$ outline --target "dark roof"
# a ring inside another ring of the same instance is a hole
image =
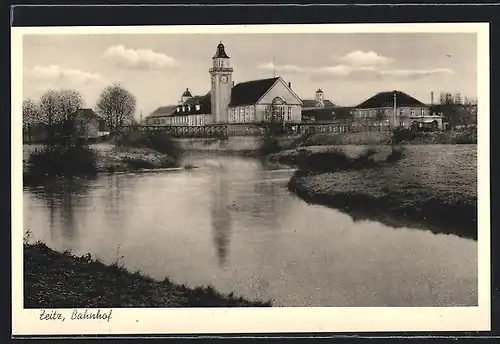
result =
[[[394,94],[396,94],[396,106],[425,106],[425,104],[405,93],[400,91],[393,91],[389,92],[383,92],[379,93],[358,105],[357,104],[356,108],[373,108],[390,107],[394,106]]]
[[[199,102],[206,96],[196,96],[192,97],[182,104],[191,105],[193,105],[201,103]]]
[[[276,77],[272,78],[256,80],[240,83],[236,85],[232,88],[230,106],[247,105],[255,104],[269,89],[280,77]]]
[[[192,96],[188,88],[186,88],[186,89],[182,95],[182,97],[192,97]]]
[[[315,107],[319,106],[318,102],[315,100],[305,99],[301,101],[303,102],[302,107]]]
[[[176,109],[177,106],[175,105],[171,105],[167,106],[163,106],[158,108],[153,112],[146,117],[146,119],[149,118],[163,117],[171,115]]]
[[[92,109],[88,108],[81,108],[83,109],[78,109],[75,113],[74,118],[76,119],[80,119],[84,118],[89,119],[99,119],[99,118],[95,112]]]
[[[213,57],[214,58],[228,58],[230,57],[226,54],[224,46],[221,41],[221,43],[218,44],[216,53],[215,54]]]
[[[318,93],[322,93],[324,92],[320,89],[319,89],[315,92]]]
[[[332,102],[329,100],[323,100],[323,102],[324,106],[328,108],[335,107],[336,105]]]
[[[196,96],[190,99],[183,104],[188,105],[192,105],[189,111],[182,111],[178,112],[176,111],[178,107],[182,107],[182,105],[179,105],[174,108],[174,112],[170,116],[183,116],[197,114],[211,114],[211,96],[209,92],[203,96]],[[200,105],[200,109],[197,111],[195,105]]]
[[[351,113],[351,108],[341,107],[336,107],[334,108],[324,108],[310,109],[302,110],[302,116],[310,119],[314,119],[316,121],[332,121],[336,119],[347,119],[352,118]]]
[[[320,107],[320,103],[315,100],[308,99],[310,100],[305,99],[307,100],[302,100],[303,104],[302,107]],[[323,104],[325,108],[332,108],[336,105],[329,100],[323,100]]]

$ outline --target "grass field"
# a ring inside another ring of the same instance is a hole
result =
[[[391,164],[385,164],[364,169],[309,173],[305,167],[298,171],[289,183],[289,188],[307,201],[331,206],[346,212],[356,219],[375,219],[392,226],[409,226],[426,228],[441,233],[452,234],[477,239],[477,147],[473,145],[439,145],[421,146],[404,146],[403,158]],[[358,146],[349,153],[354,157],[360,151]],[[333,147],[325,147],[320,150],[327,150]]]

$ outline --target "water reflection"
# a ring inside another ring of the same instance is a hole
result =
[[[89,201],[87,197],[90,187],[89,185],[92,180],[76,178],[67,178],[59,180],[45,180],[40,184],[36,186],[25,186],[34,198],[44,202],[48,211],[50,240],[54,240],[59,237],[69,249],[75,248],[73,244],[77,242],[78,238],[78,226],[85,225],[85,219],[77,219],[75,215],[75,209],[79,208],[86,207]]]
[[[88,181],[78,180],[36,188],[24,189],[24,225],[56,250],[77,249],[79,254],[89,253],[111,263],[115,260],[118,245],[126,268],[132,271],[139,270],[157,279],[167,277],[176,282],[196,286],[212,284],[220,292],[232,292],[250,299],[273,300],[275,306],[445,306],[477,304],[477,242],[410,229],[394,230],[378,223],[367,221],[353,222],[349,216],[325,207],[309,205],[288,191],[286,185],[293,171],[267,169],[257,161],[232,157],[208,157],[194,162],[198,169],[173,173],[149,173],[99,176],[97,180]]]
[[[226,169],[223,167],[219,169],[215,169],[212,175],[210,208],[211,212],[211,222],[215,246],[220,267],[225,268],[227,263],[228,247],[229,247],[231,226],[231,215],[229,208],[234,208],[236,203],[230,203],[228,191],[228,177]]]

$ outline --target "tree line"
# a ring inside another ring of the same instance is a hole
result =
[[[60,90],[49,90],[42,94],[39,100],[27,99],[23,101],[22,108],[22,112],[23,132],[30,136],[34,128],[45,128],[47,136],[47,141],[52,142],[63,136],[77,135],[78,126],[85,125],[85,121],[89,121],[91,119],[79,117],[79,110],[84,108],[85,103],[82,96],[78,91],[71,89],[62,89]],[[101,93],[99,97],[94,110],[99,120],[103,121],[107,130],[112,134],[116,132],[120,126],[127,125],[134,123],[134,116],[136,109],[136,98],[127,90],[118,84],[112,84],[104,89]]]
[[[477,99],[473,99],[466,97],[464,97],[458,92],[454,94],[450,92],[442,92],[440,95],[439,103],[435,106],[439,112],[441,112],[451,126],[464,126],[466,127],[477,124]]]

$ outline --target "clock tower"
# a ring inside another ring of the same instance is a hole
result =
[[[221,41],[217,47],[216,53],[213,57],[213,63],[209,71],[211,78],[211,110],[214,121],[214,123],[228,123],[228,106],[231,100],[232,76],[233,68],[230,67],[230,59],[225,50],[224,46]]]

